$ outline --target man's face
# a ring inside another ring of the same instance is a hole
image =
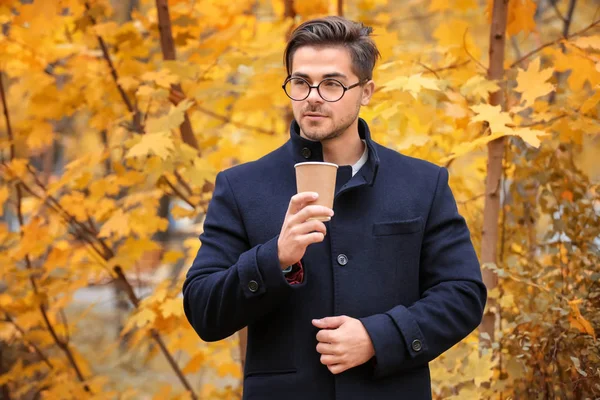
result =
[[[292,101],[292,105],[294,117],[300,126],[303,136],[314,141],[321,141],[337,137],[344,133],[349,126],[356,121],[361,105],[368,104],[374,88],[374,83],[370,80],[367,84],[355,87],[347,91],[338,102],[328,102],[321,98],[316,89],[312,89],[307,99],[300,101]],[[291,76],[304,78],[312,85],[317,86],[324,78],[333,78],[339,81],[347,87],[358,82],[359,78],[352,71],[352,61],[349,51],[342,47],[322,47],[304,46],[297,49],[293,55]]]

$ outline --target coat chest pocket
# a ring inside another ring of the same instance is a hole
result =
[[[411,219],[398,221],[394,221],[378,222],[373,223],[372,232],[374,236],[384,236],[406,234],[416,233],[422,230],[423,221],[423,217],[418,217]]]

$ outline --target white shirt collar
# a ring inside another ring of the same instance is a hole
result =
[[[365,145],[365,147],[362,155],[358,161],[352,166],[352,176],[354,176],[366,162],[368,159],[368,148],[365,140],[363,139],[362,141]]]

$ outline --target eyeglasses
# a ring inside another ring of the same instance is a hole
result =
[[[310,85],[308,81],[303,78],[295,77],[288,77],[282,86],[287,96],[294,101],[302,101],[309,97],[311,91],[314,87],[322,99],[328,102],[335,102],[340,100],[344,96],[345,92],[361,84],[361,81],[347,87],[338,80],[330,78],[325,79],[315,86]]]

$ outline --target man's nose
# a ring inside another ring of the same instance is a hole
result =
[[[306,100],[307,101],[312,104],[313,103],[323,103],[324,100],[320,96],[316,87],[315,87],[311,89],[309,95]]]

